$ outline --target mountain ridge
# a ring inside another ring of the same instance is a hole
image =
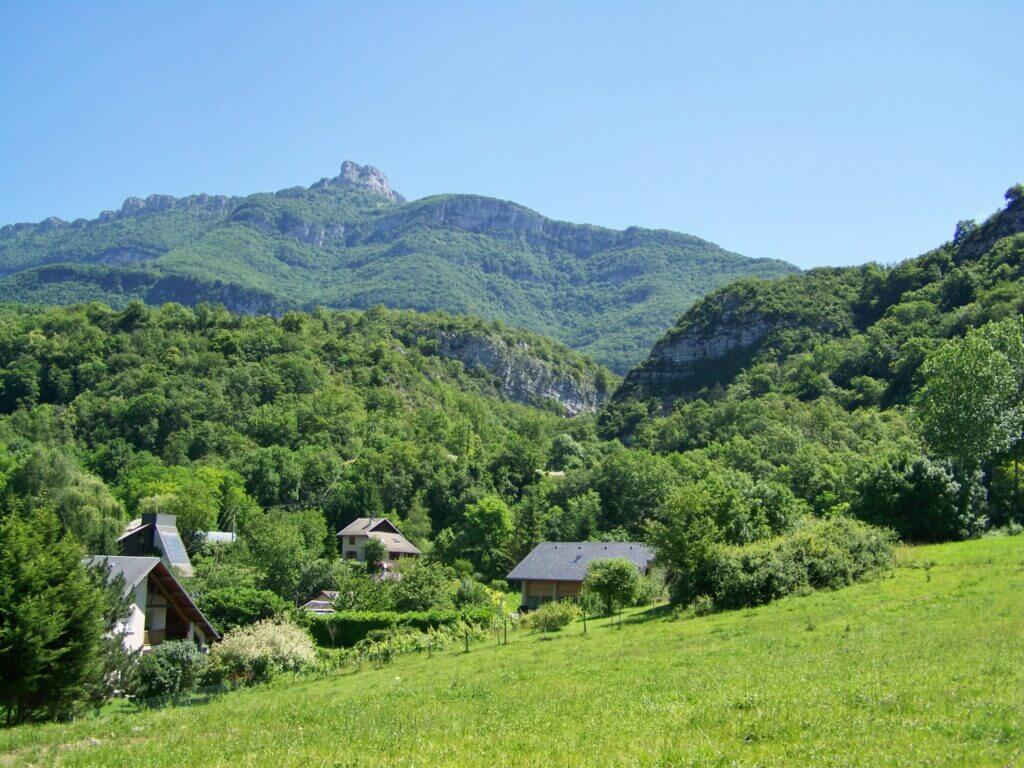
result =
[[[95,219],[66,222],[52,216],[36,224],[10,224],[0,227],[0,299],[44,304],[99,300],[121,307],[129,301],[221,302],[234,311],[279,313],[289,309],[364,308],[380,303],[394,308],[472,314],[553,337],[622,373],[643,356],[662,331],[700,295],[735,278],[750,275],[773,277],[797,270],[791,264],[769,259],[748,259],[693,235],[634,227],[621,230],[554,220],[512,201],[469,194],[443,194],[407,201],[378,169],[345,160],[338,175],[303,186],[244,196],[209,195],[128,197],[117,210],[104,210]]]
[[[677,399],[692,399],[705,390],[733,385],[744,372],[775,379],[774,384],[806,398],[838,390],[850,405],[861,404],[867,387],[881,404],[903,403],[926,351],[922,339],[931,345],[1011,312],[1024,313],[1024,189],[1019,184],[1006,192],[1006,204],[982,223],[959,221],[954,239],[922,255],[888,267],[873,263],[854,267],[820,268],[774,281],[740,280],[710,293],[688,310],[655,344],[646,360],[629,372],[617,398],[657,398],[666,406]]]

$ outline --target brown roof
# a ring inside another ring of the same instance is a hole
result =
[[[400,534],[394,534],[387,532],[372,531],[368,535],[380,541],[385,545],[388,552],[394,552],[419,555],[422,552]]]
[[[368,535],[370,531],[380,530],[384,530],[395,533],[399,533],[399,529],[386,517],[362,517],[356,519],[340,531],[338,535]]]
[[[368,536],[380,540],[385,546],[388,552],[396,552],[404,554],[422,554],[420,550],[403,536],[395,525],[387,518],[358,518],[336,534],[340,537],[347,536]]]

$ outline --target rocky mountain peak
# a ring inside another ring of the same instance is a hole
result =
[[[369,165],[361,165],[350,160],[346,160],[342,163],[339,175],[332,179],[323,179],[315,184],[312,188],[322,188],[330,186],[344,186],[368,190],[372,193],[396,203],[403,203],[407,200],[400,194],[392,189],[386,176],[378,169]]]

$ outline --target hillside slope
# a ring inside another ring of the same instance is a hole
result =
[[[48,766],[185,765],[355,766],[367,763],[384,766],[649,766],[704,765],[759,766],[1008,766],[1020,758],[1024,737],[1024,571],[1024,539],[1017,536],[903,550],[895,577],[857,585],[840,591],[786,599],[758,609],[724,613],[688,621],[640,617],[619,629],[593,621],[585,638],[577,624],[549,643],[534,635],[514,634],[506,647],[474,646],[469,654],[405,658],[390,667],[230,694],[204,705],[0,731],[0,765]]]
[[[639,360],[664,328],[700,295],[741,276],[771,277],[796,271],[783,261],[748,259],[695,237],[668,231],[633,228],[622,231],[555,221],[514,203],[471,195],[441,195],[406,203],[377,169],[345,161],[338,176],[268,194],[233,197],[200,195],[178,198],[162,195],[127,199],[118,211],[103,211],[96,220],[67,222],[51,217],[40,223],[0,227],[0,299],[47,303],[101,300],[120,307],[133,297],[150,303],[218,301],[235,311],[257,313],[314,307],[363,308],[375,305],[476,315],[548,335],[621,372]]]
[[[647,359],[629,374],[619,397],[658,398],[668,401],[696,396],[702,389],[732,384],[741,370],[761,380],[751,386],[781,388],[806,399],[829,393],[848,405],[904,403],[924,355],[942,339],[963,334],[967,328],[1024,311],[1024,191],[1018,185],[1006,193],[1006,206],[980,225],[961,221],[955,239],[928,253],[889,268],[874,264],[851,268],[817,269],[777,281],[742,280],[711,293],[685,313],[654,347]]]

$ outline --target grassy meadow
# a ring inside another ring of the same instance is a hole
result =
[[[140,712],[117,710],[76,722],[0,729],[0,766],[404,766],[1024,766],[1024,537],[994,537],[962,543],[903,549],[893,576],[832,592],[789,598],[767,606],[691,619],[670,618],[658,611],[631,613],[620,630],[603,621],[591,622],[586,637],[578,623],[550,640],[521,632],[511,635],[507,646],[475,644],[469,654],[402,658],[389,667],[296,681],[232,693],[203,704]]]

